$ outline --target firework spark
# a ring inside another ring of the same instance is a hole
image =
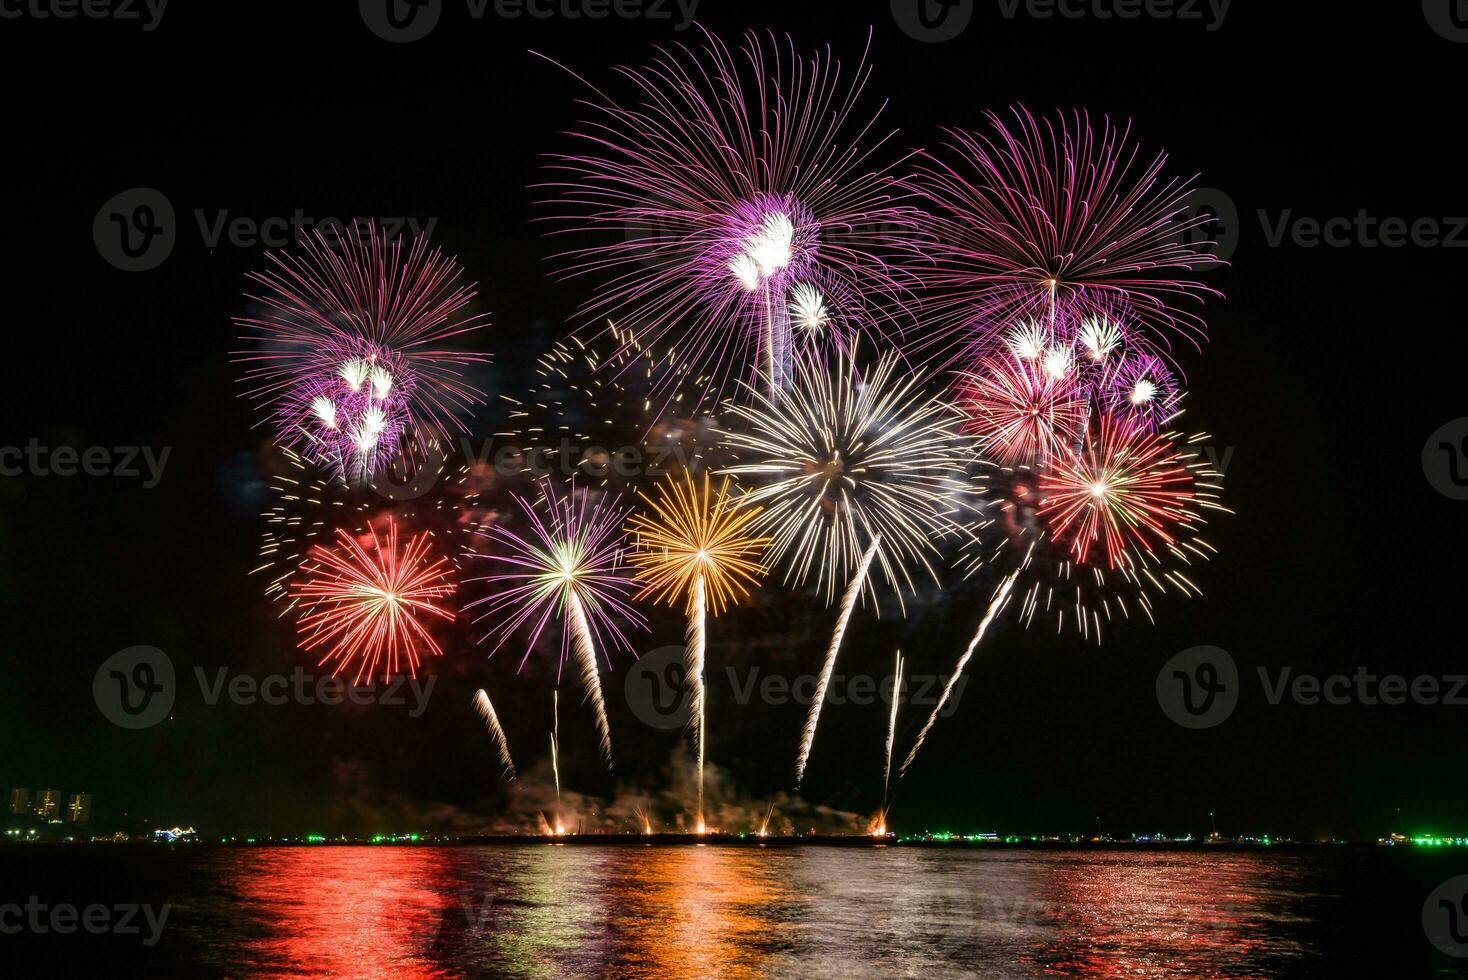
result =
[[[736,52],[707,31],[701,48],[664,48],[645,69],[619,69],[634,98],[616,99],[598,90],[586,104],[593,114],[574,135],[581,148],[552,158],[551,217],[565,232],[589,233],[597,239],[565,254],[568,274],[604,277],[608,284],[583,311],[592,323],[614,319],[648,345],[671,339],[696,372],[711,377],[710,393],[718,399],[730,377],[742,376],[771,393],[790,381],[790,309],[793,287],[814,277],[864,292],[879,308],[860,317],[863,331],[885,337],[904,294],[892,257],[890,229],[914,227],[916,213],[900,203],[890,165],[876,162],[894,134],[879,135],[876,113],[860,108],[870,71],[864,58],[849,76],[827,51],[808,58],[799,54],[791,41],[750,33]]]
[[[990,351],[995,325],[1037,320],[1053,330],[1069,319],[1077,329],[1085,319],[1117,303],[1127,303],[1150,342],[1169,348],[1175,335],[1200,345],[1206,331],[1199,315],[1177,307],[1177,300],[1200,302],[1216,292],[1186,276],[1218,263],[1209,252],[1212,243],[1190,241],[1189,231],[1206,224],[1206,217],[1184,218],[1193,181],[1164,177],[1165,154],[1144,163],[1129,130],[1103,118],[1098,131],[1083,111],[1040,121],[1022,107],[1013,108],[1010,123],[991,112],[989,134],[949,130],[949,143],[920,166],[910,185],[935,213],[925,229],[935,241],[932,270],[924,274],[931,299],[924,314],[931,328],[920,350],[947,368]]]
[[[496,524],[483,533],[494,547],[491,554],[470,553],[473,557],[493,558],[508,570],[471,580],[488,584],[493,592],[465,606],[466,611],[482,608],[473,622],[496,621],[489,635],[496,638],[495,652],[525,626],[530,632],[522,667],[552,617],[562,622],[561,665],[574,658],[596,715],[602,754],[610,766],[611,739],[596,657],[597,647],[606,652],[608,644],[631,651],[631,643],[616,620],[624,620],[642,629],[647,622],[626,600],[639,586],[624,559],[625,539],[622,528],[627,511],[611,498],[576,489],[558,498],[548,481],[541,483],[541,508],[516,497],[532,525],[528,537]]]
[[[473,707],[484,722],[489,733],[495,742],[504,771],[512,781],[517,775],[510,752],[506,735],[491,701],[486,691],[480,688],[473,697]]]
[[[1114,371],[1109,372],[1100,383],[1102,399],[1110,413],[1130,424],[1155,432],[1176,414],[1181,396],[1174,376],[1160,357],[1137,353],[1121,359]]]
[[[265,410],[281,444],[337,471],[350,482],[365,483],[400,453],[403,436],[423,429],[441,434],[464,427],[460,418],[483,400],[483,394],[462,378],[465,368],[488,360],[485,354],[448,350],[446,342],[488,325],[484,317],[467,314],[475,287],[460,284],[460,267],[420,237],[410,245],[383,237],[371,223],[365,237],[355,222],[350,232],[329,241],[319,230],[305,240],[299,253],[268,253],[269,268],[250,276],[260,291],[246,295],[260,311],[236,319],[252,349],[235,354],[246,367],[243,378],[248,396]]]
[[[365,543],[343,530],[337,530],[338,547],[313,546],[303,582],[290,590],[303,612],[298,624],[303,651],[327,648],[318,664],[333,662],[333,676],[351,664],[356,666],[355,680],[373,676],[381,663],[387,676],[395,675],[402,666],[415,675],[422,654],[443,655],[426,624],[433,618],[453,621],[456,615],[440,603],[455,593],[446,558],[433,556],[428,534],[417,535],[400,548],[396,522],[389,516],[384,538],[370,529]]]
[[[803,585],[813,574],[828,603],[858,569],[875,567],[899,596],[916,588],[907,565],[916,563],[937,581],[929,556],[936,552],[935,543],[955,530],[952,519],[972,448],[959,432],[961,420],[944,401],[921,394],[919,377],[899,369],[898,357],[888,353],[863,378],[847,356],[838,356],[830,367],[814,358],[799,359],[795,388],[777,402],[755,391],[754,405],[734,407],[733,414],[747,423],[747,428],[728,432],[726,441],[743,460],[724,472],[764,479],[745,499],[766,508],[754,528],[771,534],[771,559],[783,564],[786,584]],[[860,593],[876,598],[868,576],[863,574]]]
[[[687,673],[692,693],[692,712],[699,769],[697,826],[703,832],[703,775],[705,748],[705,620],[708,613],[719,615],[729,603],[747,596],[766,572],[757,559],[769,540],[749,535],[748,528],[761,512],[757,507],[737,508],[729,492],[730,479],[726,477],[714,493],[707,472],[697,484],[691,475],[661,481],[655,496],[648,499],[651,512],[634,516],[627,529],[636,536],[637,549],[631,557],[647,584],[637,598],[651,598],[658,603],[685,603],[688,611],[687,642],[688,658]]]

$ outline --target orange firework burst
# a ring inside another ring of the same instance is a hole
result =
[[[728,493],[730,480],[726,476],[716,492],[712,492],[707,472],[699,485],[691,476],[661,482],[655,498],[648,499],[653,513],[632,517],[628,529],[637,536],[638,547],[631,560],[640,568],[647,584],[637,598],[651,597],[658,603],[692,599],[697,581],[702,580],[709,608],[716,615],[757,586],[766,569],[756,559],[768,544],[768,539],[750,536],[746,529],[761,511],[758,507],[737,508]]]
[[[690,475],[660,483],[657,497],[649,501],[653,513],[632,517],[628,529],[636,535],[638,547],[631,558],[648,582],[638,597],[652,596],[655,602],[675,603],[680,597],[687,603],[687,674],[692,692],[691,719],[697,746],[698,772],[697,833],[705,832],[703,813],[705,613],[710,609],[717,616],[729,603],[749,594],[767,571],[757,560],[770,541],[748,535],[747,528],[760,512],[758,507],[738,507],[728,494],[730,479],[725,476],[716,493],[712,492],[707,472],[698,485]]]
[[[1184,534],[1204,523],[1196,508],[1211,505],[1213,487],[1199,482],[1189,454],[1179,450],[1169,438],[1121,421],[1108,413],[1101,416],[1096,435],[1083,450],[1062,453],[1039,479],[1040,517],[1047,522],[1056,538],[1065,542],[1076,563],[1086,564],[1093,548],[1104,549],[1105,559],[1112,570],[1132,565],[1132,551],[1154,554],[1158,547],[1175,548]]]
[[[415,675],[423,651],[439,657],[443,652],[425,625],[434,617],[452,621],[456,614],[436,602],[455,593],[446,558],[433,556],[427,532],[412,538],[400,549],[396,522],[389,516],[384,538],[370,528],[362,540],[341,529],[337,533],[339,547],[313,546],[306,565],[307,581],[292,589],[292,597],[300,601],[304,613],[298,623],[301,648],[307,652],[326,647],[319,664],[333,663],[333,676],[355,662],[357,680],[374,675],[380,662],[388,676],[397,673],[402,666]]]

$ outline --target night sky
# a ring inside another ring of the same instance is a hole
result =
[[[0,785],[92,792],[98,828],[132,817],[232,833],[480,828],[505,811],[492,748],[467,704],[475,687],[492,690],[522,769],[544,763],[551,686],[546,667],[459,644],[430,669],[438,680],[427,710],[205,704],[193,670],[265,676],[309,662],[248,571],[256,565],[266,446],[230,361],[247,273],[262,266],[261,246],[208,248],[193,216],[433,216],[435,242],[460,258],[491,315],[489,391],[522,391],[534,358],[569,330],[590,283],[556,283],[531,193],[543,153],[564,149],[583,88],[530,49],[604,82],[612,65],[644,63],[653,44],[696,37],[666,21],[473,20],[454,2],[427,40],[389,45],[366,29],[354,4],[179,3],[149,33],[123,22],[0,20],[5,341],[0,444],[172,447],[157,488],[124,477],[0,477]],[[1448,676],[1462,673],[1464,507],[1435,491],[1423,474],[1422,446],[1438,426],[1464,415],[1461,283],[1468,252],[1442,247],[1272,247],[1265,232],[1285,216],[1451,219],[1467,213],[1460,146],[1467,47],[1435,34],[1416,3],[1371,10],[1238,2],[1216,32],[1195,21],[1005,19],[989,0],[958,40],[921,45],[896,26],[887,3],[702,2],[697,20],[725,36],[767,27],[855,62],[873,29],[871,95],[892,99],[886,119],[905,146],[932,143],[943,125],[980,127],[984,109],[1080,107],[1132,121],[1144,148],[1168,150],[1172,169],[1223,191],[1239,210],[1233,265],[1206,276],[1227,298],[1207,306],[1212,342],[1180,356],[1189,377],[1188,424],[1231,448],[1225,500],[1237,513],[1210,528],[1221,557],[1197,573],[1203,600],[1158,603],[1158,622],[1115,625],[1101,648],[1008,624],[976,658],[957,714],[940,722],[892,810],[898,828],[1018,831],[1205,832],[1213,809],[1224,832],[1374,838],[1398,828],[1468,834],[1468,790],[1457,769],[1468,705],[1269,705],[1256,670]],[[713,626],[709,757],[750,800],[788,789],[803,706],[734,705],[725,664],[790,675],[817,670],[834,611],[773,596]],[[562,743],[567,785],[600,796],[663,784],[678,736],[639,725],[622,694],[627,656],[606,681],[619,769],[615,781],[596,767],[593,730],[573,682],[563,686]],[[899,644],[925,672],[948,671],[981,611],[981,588],[919,599],[909,620],[858,612],[841,670],[884,674]],[[878,806],[885,708],[834,706],[824,715],[803,797],[866,814]],[[91,678],[108,655],[139,643],[165,649],[182,679],[172,720],[138,733],[113,727],[94,705]],[[1192,732],[1169,721],[1154,692],[1159,669],[1175,653],[1201,644],[1228,650],[1243,676],[1238,710],[1220,727]],[[135,186],[162,190],[178,214],[178,242],[158,269],[124,273],[99,256],[91,226],[104,201]],[[678,642],[681,618],[660,613],[643,651]],[[473,428],[487,435],[502,421],[488,408]]]

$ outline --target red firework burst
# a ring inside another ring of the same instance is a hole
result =
[[[963,374],[958,384],[958,401],[967,419],[964,432],[981,438],[987,456],[1005,465],[1022,465],[1043,462],[1079,444],[1084,430],[1084,414],[1073,370],[1063,370],[1052,362],[1048,368],[1044,356],[1029,357],[1014,355],[984,357],[974,372]]]
[[[1179,450],[1170,438],[1121,421],[1108,413],[1101,416],[1092,438],[1081,452],[1070,450],[1058,456],[1039,479],[1039,514],[1057,540],[1065,542],[1075,562],[1085,565],[1093,547],[1103,548],[1111,570],[1134,567],[1133,549],[1153,555],[1158,546],[1174,548],[1182,534],[1204,523],[1195,509],[1200,488],[1188,454]]]
[[[433,556],[427,532],[412,538],[400,549],[396,523],[389,517],[384,538],[370,529],[362,540],[338,529],[339,548],[312,547],[306,568],[308,579],[290,592],[300,602],[304,613],[298,624],[301,648],[307,652],[326,647],[318,665],[334,661],[333,676],[352,663],[357,664],[356,681],[374,675],[380,662],[388,675],[396,674],[402,664],[415,675],[422,652],[443,655],[425,623],[435,617],[452,621],[456,615],[435,602],[453,595],[456,587],[449,574],[447,558]]]

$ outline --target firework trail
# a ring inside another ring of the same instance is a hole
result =
[[[923,274],[929,298],[923,313],[928,332],[914,352],[947,367],[967,362],[991,349],[994,330],[1027,321],[1039,321],[1069,340],[1087,318],[1121,303],[1129,307],[1148,344],[1169,348],[1177,335],[1199,347],[1206,333],[1200,316],[1176,306],[1178,299],[1199,303],[1217,292],[1186,276],[1219,263],[1210,253],[1213,242],[1192,242],[1188,233],[1207,224],[1206,216],[1184,219],[1194,181],[1164,177],[1165,153],[1146,163],[1129,130],[1103,118],[1098,129],[1083,111],[1039,120],[1022,106],[1015,106],[1008,121],[990,112],[988,133],[949,130],[949,143],[925,157],[909,184],[934,215],[923,229],[933,242],[932,268]]]
[[[890,172],[902,159],[878,162],[895,133],[881,134],[876,125],[884,105],[873,112],[860,107],[871,71],[864,56],[850,75],[826,51],[802,57],[791,40],[750,32],[736,51],[705,30],[702,45],[661,48],[648,67],[617,70],[629,94],[615,97],[596,88],[583,104],[592,115],[572,133],[576,148],[550,157],[546,204],[559,233],[576,236],[580,245],[562,254],[566,276],[594,276],[605,284],[582,312],[587,322],[615,321],[648,345],[671,341],[718,400],[732,377],[744,378],[773,398],[790,379],[791,303],[797,286],[814,283],[830,301],[863,292],[873,305],[839,310],[847,325],[881,339],[893,333],[906,294],[890,229],[916,227],[917,217]]]
[[[843,597],[838,618],[814,695],[803,732],[795,767],[797,788],[802,780],[813,743],[823,701],[834,670],[837,656],[852,612],[864,586],[873,559],[881,544],[881,535],[877,534],[868,547]]]
[[[967,663],[983,639],[990,625],[1006,604],[1017,577],[1017,572],[1009,575],[1001,584],[974,636],[964,653],[958,661],[933,711],[921,730],[911,750],[900,768],[899,778],[903,777],[916,757],[925,740],[951,695]]]
[[[687,673],[692,696],[691,715],[698,759],[698,824],[702,833],[704,753],[706,617],[722,613],[728,604],[747,597],[766,571],[757,559],[769,540],[751,536],[747,530],[760,514],[758,506],[737,507],[729,492],[730,478],[726,476],[714,492],[706,471],[699,482],[690,474],[661,481],[655,494],[646,498],[650,510],[631,519],[627,529],[635,535],[637,546],[631,559],[648,583],[636,598],[652,597],[656,602],[676,603],[681,597],[687,604],[688,622],[686,631]]]
[[[488,695],[485,690],[481,689],[474,694],[473,705],[475,710],[486,724],[486,728],[496,744],[504,770],[510,780],[516,779],[516,772],[509,749],[507,737]]]
[[[558,761],[559,757],[558,748],[559,715],[558,706],[558,690],[554,690],[553,695],[553,725],[551,733],[551,757],[553,776],[558,804],[560,799],[560,778]]]
[[[473,622],[491,619],[497,623],[487,636],[497,636],[496,652],[522,628],[529,628],[529,638],[521,668],[553,616],[562,623],[561,665],[574,658],[596,715],[602,756],[611,767],[610,734],[595,649],[606,650],[607,641],[630,651],[632,647],[617,618],[646,629],[646,621],[625,598],[640,586],[624,560],[625,536],[622,527],[628,511],[606,495],[592,504],[590,492],[574,488],[559,498],[547,480],[541,483],[541,508],[515,496],[532,527],[528,537],[498,524],[482,533],[494,547],[489,555],[470,552],[470,557],[491,558],[507,570],[469,581],[488,583],[493,592],[464,606],[466,611],[483,607]]]
[[[566,594],[566,614],[574,656],[581,670],[582,683],[592,704],[598,730],[601,752],[610,770],[612,764],[610,729],[591,631],[580,596],[576,591],[572,590]]]
[[[704,812],[705,709],[705,609],[706,601],[703,575],[697,575],[694,580],[689,600],[689,613],[686,634],[689,662],[689,677],[692,688],[691,716],[695,725],[698,774],[696,821],[697,832],[701,834],[705,831]]]
[[[892,760],[903,670],[903,658],[899,650],[896,657],[889,724],[885,746],[885,756],[883,776],[883,788],[880,833],[885,834]]]
[[[235,319],[252,349],[235,353],[236,360],[246,365],[243,379],[249,397],[264,410],[281,444],[333,469],[347,482],[362,485],[404,451],[403,437],[423,429],[445,437],[451,427],[467,432],[460,418],[483,400],[484,394],[463,379],[465,369],[489,360],[484,354],[449,350],[444,343],[488,325],[484,317],[467,314],[475,288],[459,284],[460,267],[420,237],[409,246],[380,234],[372,222],[364,238],[359,221],[346,234],[330,241],[318,230],[305,240],[299,253],[268,253],[268,269],[250,276],[260,291],[246,295],[260,311]]]
[[[404,664],[415,675],[422,652],[438,656],[443,652],[424,623],[433,618],[453,621],[456,614],[438,603],[454,594],[456,587],[449,574],[447,559],[433,556],[427,533],[412,538],[400,549],[397,523],[389,516],[385,538],[380,538],[374,529],[367,532],[368,545],[342,529],[337,531],[338,547],[313,546],[302,583],[292,588],[291,594],[301,605],[302,615],[298,623],[301,648],[308,652],[327,646],[318,665],[334,661],[333,676],[352,663],[357,664],[355,682],[373,675],[381,662],[390,677]]]

